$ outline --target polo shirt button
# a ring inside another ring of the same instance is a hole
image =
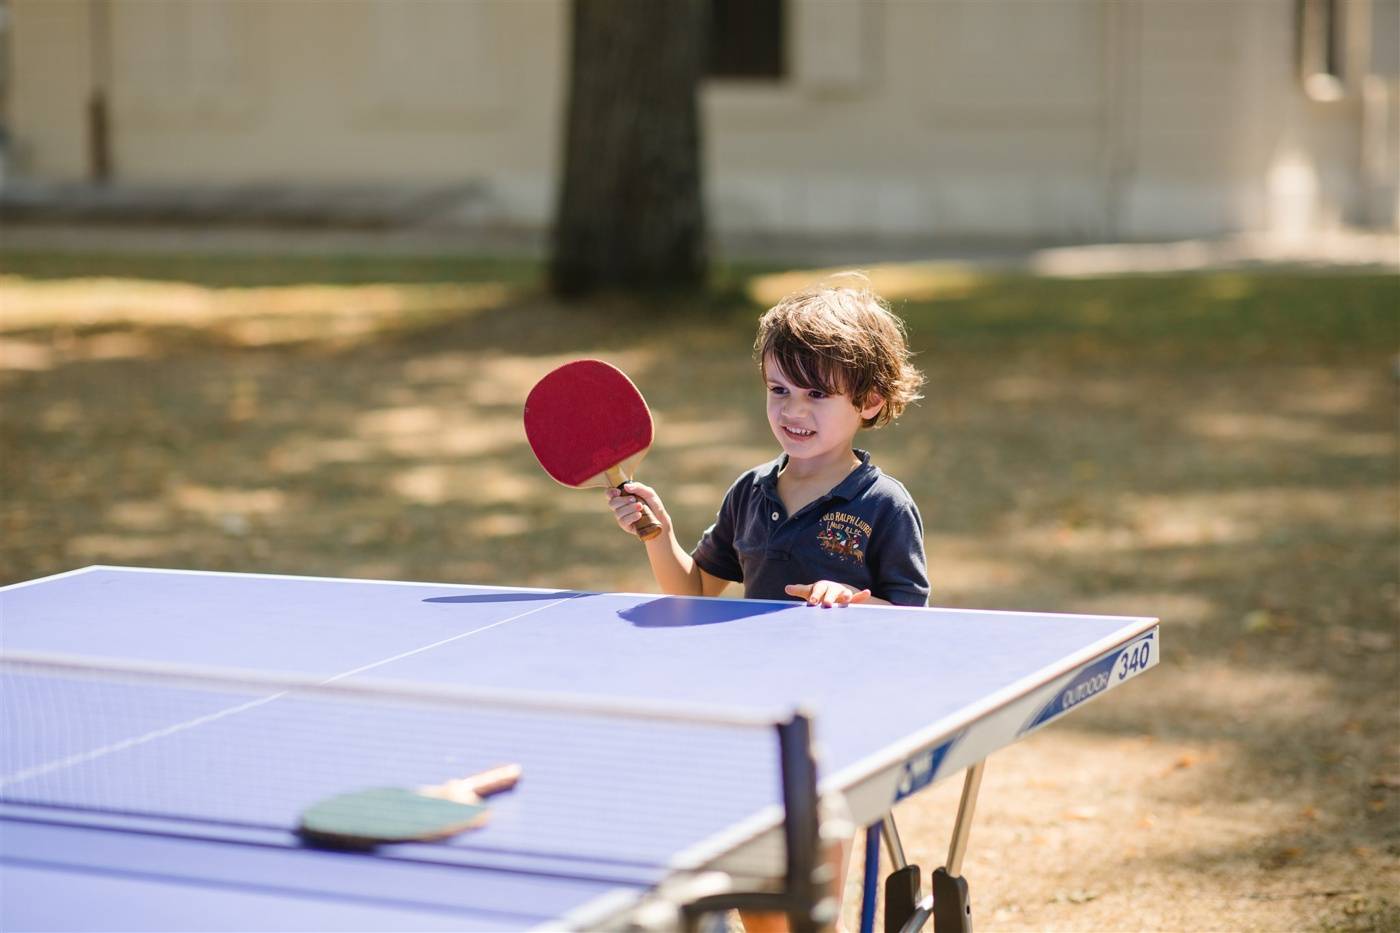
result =
[[[780,514],[777,510],[771,513],[771,519],[776,521],[780,518]]]

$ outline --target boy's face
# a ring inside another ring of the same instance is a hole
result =
[[[767,400],[767,415],[771,430],[790,458],[809,460],[849,457],[853,440],[864,419],[874,417],[883,405],[883,400],[877,398],[864,408],[857,408],[847,394],[830,395],[819,390],[795,385],[770,356],[764,359]]]

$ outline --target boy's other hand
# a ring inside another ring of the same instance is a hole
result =
[[[812,584],[792,584],[785,586],[785,592],[789,595],[804,599],[808,605],[828,607],[862,603],[871,599],[871,591],[867,589],[856,590],[849,586],[832,581],[823,580]]]
[[[671,530],[671,523],[664,506],[654,489],[630,480],[620,488],[612,487],[606,490],[609,506],[612,510],[619,525],[625,532],[636,535],[635,526],[645,512],[649,512],[662,529],[662,534],[657,537],[664,538]]]

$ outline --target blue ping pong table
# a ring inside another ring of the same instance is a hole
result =
[[[1151,618],[873,607],[821,610],[794,603],[96,567],[0,588],[0,930],[450,930],[583,929],[676,925],[675,904],[711,891],[781,877],[783,815],[772,733],[756,725],[798,707],[812,716],[822,797],[838,801],[852,824],[892,828],[895,803],[954,773],[978,776],[983,758],[1157,664],[1158,623]],[[519,786],[495,798],[486,826],[441,842],[385,845],[369,853],[310,848],[293,833],[299,809],[321,796],[367,784],[430,784],[512,761],[524,766]]]

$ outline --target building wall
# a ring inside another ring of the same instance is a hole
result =
[[[396,2],[392,0],[280,0],[269,4],[230,0],[108,0],[112,68],[110,80],[115,176],[119,182],[144,185],[270,184],[422,186],[482,182],[489,203],[482,209],[501,217],[535,220],[547,216],[555,167],[566,32],[565,6],[557,2]],[[65,182],[86,178],[83,113],[91,79],[92,5],[85,0],[17,0],[13,3],[15,172],[22,177]]]
[[[12,150],[9,161],[9,172],[23,176],[65,180],[85,177],[87,163],[84,108],[91,77],[88,47],[88,9],[81,4],[66,2],[47,4],[23,2],[10,4],[10,74],[6,83],[6,106]]]
[[[1297,76],[1295,0],[789,0],[788,78],[778,84],[708,81],[703,94],[705,154],[712,223],[721,231],[900,234],[1050,240],[1135,239],[1267,230],[1304,233],[1348,222],[1395,224],[1394,187],[1387,175],[1397,147],[1375,121],[1393,119],[1398,93],[1394,76],[1381,74],[1359,91],[1325,104],[1306,99]],[[40,181],[82,180],[88,174],[84,108],[95,76],[106,76],[112,108],[114,178],[129,184],[463,186],[477,190],[473,218],[530,225],[549,222],[565,100],[568,17],[566,0],[277,0],[104,0],[11,0],[10,173]],[[1399,0],[1351,0],[1386,17]],[[1376,191],[1393,203],[1375,208]]]

